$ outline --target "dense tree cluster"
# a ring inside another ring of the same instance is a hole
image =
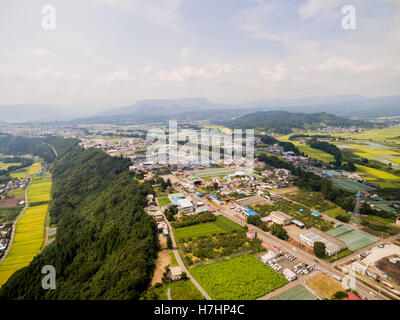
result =
[[[153,272],[157,249],[156,239],[157,233],[155,221],[143,211],[146,204],[146,195],[154,192],[150,184],[137,182],[128,171],[129,160],[111,158],[101,151],[93,149],[84,150],[72,140],[53,139],[49,138],[48,142],[54,146],[58,153],[58,160],[52,157],[53,189],[50,205],[51,222],[57,224],[57,240],[45,249],[26,267],[14,273],[0,291],[0,298],[7,299],[138,299],[141,293],[146,289]],[[53,290],[43,290],[41,286],[42,275],[41,270],[44,265],[53,265],[56,269],[57,288]],[[32,149],[23,140],[11,138],[15,141],[20,141],[28,148],[24,151],[22,147],[9,144],[9,152],[35,153],[42,157],[48,156],[46,144],[34,143],[42,148],[44,155]]]
[[[277,144],[283,148],[283,151],[287,152],[291,151],[295,153],[297,155],[304,155],[299,150],[294,144],[290,142],[286,142],[280,141],[276,139],[271,136],[267,135],[262,135],[258,137],[260,138],[260,139],[264,144],[273,145]]]
[[[288,235],[286,230],[280,225],[276,223],[272,223],[274,224],[271,227],[271,233],[275,236],[283,240],[287,240],[288,239]]]

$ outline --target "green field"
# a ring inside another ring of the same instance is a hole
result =
[[[332,181],[333,185],[344,190],[351,192],[356,192],[361,190],[368,191],[373,191],[377,189],[375,188],[352,180],[344,179],[332,179]]]
[[[379,141],[390,140],[395,140],[395,138],[400,136],[400,127],[396,127],[392,128],[389,128],[372,130],[364,131],[365,132],[355,134],[350,132],[346,133],[342,133],[332,134],[333,136],[337,136],[354,139],[367,140]]]
[[[223,216],[217,216],[217,220],[212,222],[202,223],[195,225],[190,226],[181,228],[174,228],[174,234],[177,242],[182,242],[180,241],[191,239],[195,239],[201,236],[209,236],[214,234],[218,234],[232,231],[233,230],[242,230],[244,228],[234,222]]]
[[[155,289],[158,295],[157,300],[168,300],[168,289],[170,289],[171,300],[204,300],[203,296],[194,285],[190,280],[182,280],[163,285],[162,287]]]
[[[271,299],[272,300],[318,300],[318,298],[314,295],[302,285],[298,285],[293,288],[283,293],[278,295]]]
[[[327,233],[342,241],[346,243],[347,248],[352,251],[355,251],[376,242],[380,239],[361,231],[353,229],[349,227],[345,226],[340,227],[329,231]]]
[[[2,286],[14,272],[28,265],[37,254],[43,242],[44,230],[44,224],[48,208],[47,204],[30,208],[27,209],[17,224],[15,237],[11,248],[6,258],[0,266],[0,286]]]
[[[28,201],[30,205],[37,203],[47,202],[50,201],[51,183],[51,179],[47,178],[43,178],[39,180],[32,180],[32,181],[29,186],[28,191]]]
[[[207,169],[194,171],[193,174],[194,176],[202,178],[206,178],[216,176],[223,176],[227,175],[232,174],[236,171],[235,170],[228,168],[215,168],[211,169]]]
[[[246,255],[215,263],[205,265],[191,269],[191,273],[212,298],[218,300],[254,300],[287,284],[288,282],[285,278],[268,266],[264,264],[254,256],[250,255]]]
[[[165,197],[161,197],[157,198],[157,201],[160,207],[171,204],[171,202],[168,197],[169,196],[163,196]]]
[[[26,178],[26,177],[35,175],[41,172],[41,164],[37,162],[35,162],[35,163],[28,167],[27,168],[21,169],[16,172],[11,173],[10,176],[14,178],[19,179]]]
[[[0,161],[0,170],[6,170],[10,167],[13,166],[17,166],[22,164],[20,163],[5,163]]]

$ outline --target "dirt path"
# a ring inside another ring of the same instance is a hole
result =
[[[171,256],[170,254],[171,250],[162,250],[160,251],[159,252],[158,257],[156,261],[156,266],[152,280],[150,285],[152,286],[156,284],[157,283],[162,283],[162,278],[166,267],[171,264]]]

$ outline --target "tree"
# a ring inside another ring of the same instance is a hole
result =
[[[173,244],[172,243],[171,237],[168,235],[167,238],[167,247],[168,249],[172,249]]]
[[[271,233],[275,236],[283,240],[287,240],[288,239],[288,235],[287,232],[281,225],[274,223],[271,228]]]
[[[324,258],[326,256],[325,251],[326,247],[325,243],[316,241],[318,242],[316,242],[314,243],[314,247],[313,247],[315,255],[320,258]]]
[[[258,215],[254,215],[252,216],[248,216],[247,221],[248,223],[258,227],[261,226],[262,220],[261,222],[261,217]]]

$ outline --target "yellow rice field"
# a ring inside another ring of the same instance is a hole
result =
[[[37,180],[33,180],[30,185],[28,191],[28,201],[30,204],[40,202],[50,201],[51,183],[51,179],[47,178],[42,178],[44,179]]]
[[[48,205],[37,206],[28,208],[17,224],[14,241],[10,250],[6,258],[0,266],[0,286],[2,286],[14,272],[28,265],[37,254],[43,242],[44,230],[46,215],[47,215]]]

